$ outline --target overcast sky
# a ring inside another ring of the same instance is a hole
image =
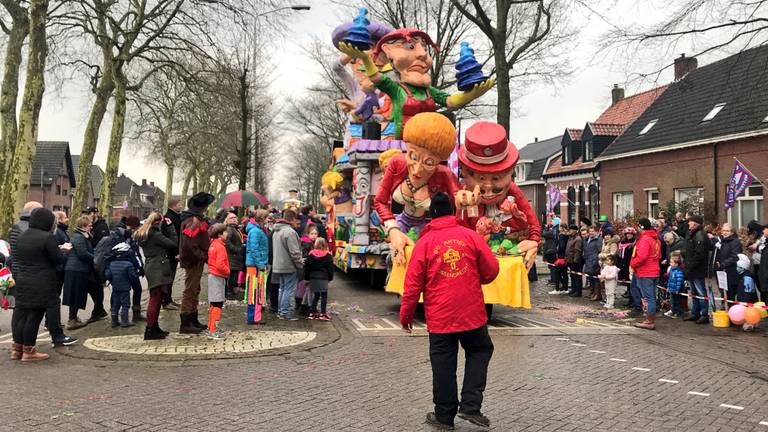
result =
[[[594,120],[610,103],[612,84],[618,83],[627,87],[626,96],[672,80],[672,72],[668,70],[660,76],[656,82],[626,82],[636,64],[644,66],[640,58],[624,58],[620,55],[594,57],[600,37],[609,27],[605,22],[584,12],[570,18],[580,21],[579,25],[586,29],[578,36],[577,49],[573,51],[571,60],[574,72],[570,80],[556,89],[545,87],[533,89],[524,97],[514,102],[514,109],[520,114],[512,119],[510,137],[519,148],[537,138],[543,139],[562,134],[565,127],[581,127],[588,121]],[[301,47],[314,36],[319,36],[330,43],[331,30],[346,16],[348,21],[354,18],[356,5],[343,7],[326,0],[294,1],[294,4],[311,4],[311,12],[294,12],[286,27],[284,42],[276,43],[274,56],[276,79],[272,90],[278,101],[283,94],[295,95],[316,79],[313,65],[302,56]],[[46,93],[41,115],[40,140],[68,140],[73,154],[79,154],[92,98],[86,87],[79,83],[81,79],[64,82],[60,89],[52,89]],[[132,144],[126,143],[122,153],[120,171],[139,183],[144,177],[164,187],[165,169],[161,163],[154,162]],[[649,20],[655,9],[624,2],[623,9],[613,12],[628,16],[641,17],[639,23]],[[104,167],[110,123],[108,117],[102,126],[101,138],[94,162]],[[680,53],[671,49],[656,56],[667,63]]]

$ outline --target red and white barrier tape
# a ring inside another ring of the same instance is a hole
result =
[[[755,305],[754,303],[735,301],[737,300],[731,300],[721,297],[714,297],[714,301],[724,301],[736,305],[743,305],[747,307],[753,307],[768,310],[768,305]],[[709,296],[700,296],[689,293],[669,293],[693,299],[711,300]],[[567,273],[582,276],[586,276],[590,278],[599,279],[598,277],[581,272],[573,271],[569,268],[567,268]],[[627,285],[631,284],[631,281],[621,280],[617,282]],[[669,292],[668,289],[658,284],[656,288]],[[551,263],[545,263],[550,267],[558,267]]]

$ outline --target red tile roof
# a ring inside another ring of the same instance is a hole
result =
[[[566,129],[566,130],[572,140],[580,140],[582,135],[583,129],[579,129],[570,128]]]
[[[616,137],[620,135],[623,131],[627,125],[623,124],[592,123],[589,123],[589,126],[593,134],[593,135],[608,136],[612,136]]]
[[[570,164],[562,167],[562,156],[553,159],[547,169],[543,175],[545,176],[557,174],[565,173],[573,171],[590,169],[596,167],[596,162],[592,161],[586,162],[582,162],[582,158],[580,157]]]
[[[629,126],[632,123],[665,91],[668,85],[664,85],[659,87],[627,97],[619,101],[604,111],[594,123],[599,123]]]

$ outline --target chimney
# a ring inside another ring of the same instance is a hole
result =
[[[611,93],[612,93],[612,105],[616,104],[620,100],[624,99],[625,95],[625,91],[624,89],[619,87],[618,84],[614,84],[614,86]]]
[[[538,141],[538,137],[535,137],[534,139],[534,143],[537,143]]]
[[[155,185],[154,181],[150,181],[149,183],[150,187],[154,188],[155,186]]]
[[[145,186],[147,185],[147,181],[146,179],[142,179],[142,181],[141,186]]]
[[[682,79],[689,73],[697,69],[698,63],[696,57],[686,57],[684,53],[679,57],[674,60],[674,81],[678,81]]]

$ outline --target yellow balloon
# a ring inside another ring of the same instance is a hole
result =
[[[768,317],[768,310],[764,309],[767,303],[763,302],[758,302],[753,305],[759,308],[761,318],[764,319]]]

